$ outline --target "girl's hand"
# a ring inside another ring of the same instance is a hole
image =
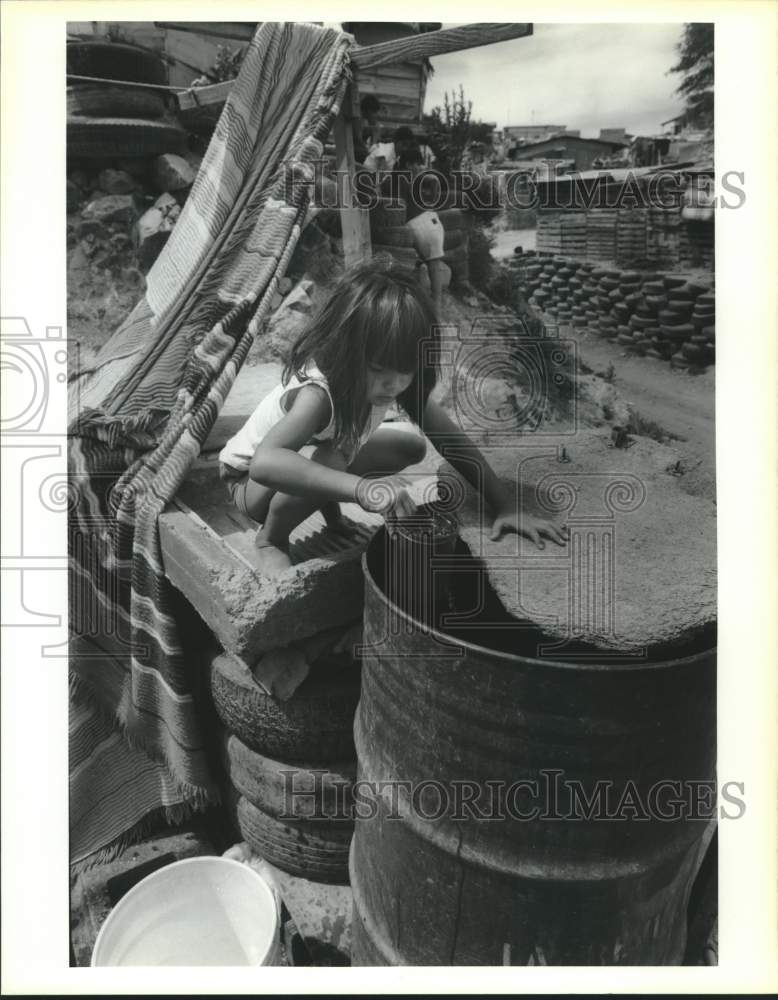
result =
[[[395,519],[414,514],[416,506],[406,491],[405,487],[410,481],[407,477],[399,475],[392,475],[375,478],[361,478],[356,491],[356,500],[364,510],[381,514],[387,518]]]
[[[546,537],[563,546],[568,542],[569,532],[566,526],[558,527],[550,521],[533,515],[525,514],[520,518],[516,512],[512,510],[498,513],[494,520],[490,536],[490,540],[498,540],[504,532],[511,531],[529,538],[540,550],[546,547],[541,537]]]

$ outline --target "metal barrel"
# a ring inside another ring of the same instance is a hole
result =
[[[358,758],[355,834],[351,845],[350,876],[354,899],[352,965],[435,965],[680,965],[686,942],[686,913],[692,884],[715,826],[715,645],[672,659],[556,661],[527,654],[527,633],[515,632],[515,653],[503,629],[498,650],[464,640],[462,636],[486,634],[483,629],[441,632],[415,621],[386,597],[387,543],[382,529],[364,554],[365,600],[362,692],[354,727]]]
[[[384,590],[392,601],[406,610],[414,621],[433,622],[447,609],[446,600],[450,574],[446,571],[445,556],[452,555],[457,537],[457,523],[454,518],[422,507],[417,509],[415,514],[405,517],[383,536],[387,543],[386,571],[384,575]]]

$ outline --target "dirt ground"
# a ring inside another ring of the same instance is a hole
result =
[[[513,256],[516,246],[521,246],[524,251],[536,249],[536,228],[531,229],[509,230],[500,231],[493,229],[491,233],[495,241],[491,254],[499,261]]]
[[[577,341],[579,359],[587,370],[605,375],[613,365],[611,385],[640,417],[666,431],[673,439],[673,446],[682,454],[684,466],[695,482],[697,491],[715,500],[715,367],[710,367],[700,374],[692,374],[672,368],[668,362],[627,353],[616,343],[602,339],[585,330],[563,324],[559,326],[559,336]],[[506,260],[513,256],[515,246],[522,246],[525,251],[535,248],[536,231],[532,229],[501,229],[496,225],[490,230],[495,242],[491,252],[497,260]],[[555,324],[556,320],[546,315],[546,324]],[[701,278],[710,279],[707,274],[699,274]]]

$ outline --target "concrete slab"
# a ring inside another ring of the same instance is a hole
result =
[[[247,863],[265,877],[274,880],[278,890],[306,947],[311,964],[318,966],[350,966],[351,942],[352,906],[353,897],[350,886],[332,885],[315,882],[288,874],[255,855],[250,855]]]
[[[646,648],[685,643],[707,635],[716,620],[716,506],[704,497],[690,495],[676,467],[677,452],[648,438],[634,438],[629,448],[613,448],[610,434],[582,430],[570,436],[549,436],[521,447],[513,442],[481,449],[499,476],[513,486],[517,509],[568,524],[572,539],[564,548],[546,539],[544,549],[513,533],[493,542],[483,527],[478,497],[468,488],[460,511],[461,536],[475,556],[482,560],[492,586],[509,614],[539,624],[547,635],[560,640],[576,638],[605,650],[638,653]]]
[[[262,653],[351,621],[360,614],[364,583],[359,560],[372,535],[384,521],[379,515],[368,513],[355,504],[342,504],[342,512],[352,528],[347,534],[335,533],[326,528],[322,515],[317,512],[300,525],[291,536],[290,551],[294,564],[289,571],[272,580],[264,575],[254,544],[257,525],[230,506],[224,485],[218,477],[218,463],[212,455],[197,461],[175,500],[158,520],[166,577],[185,595],[225,649],[252,665]],[[426,462],[410,470],[409,493],[418,504],[436,496],[435,462]]]

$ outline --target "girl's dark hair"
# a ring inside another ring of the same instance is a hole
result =
[[[367,368],[371,364],[414,375],[413,381],[397,400],[413,421],[419,423],[428,397],[438,378],[438,322],[432,302],[412,271],[393,264],[385,266],[374,261],[344,273],[311,322],[294,345],[281,378],[286,385],[293,374],[304,381],[306,363],[313,361],[328,381],[335,411],[334,439],[337,445],[355,448],[372,408],[367,400]]]

